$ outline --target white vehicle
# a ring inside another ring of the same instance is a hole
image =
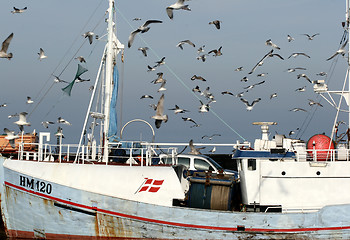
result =
[[[226,174],[237,175],[237,172],[232,170],[225,169],[216,162],[211,158],[205,155],[180,154],[173,157],[170,155],[164,154],[160,154],[159,156],[160,160],[159,164],[167,164],[176,165],[180,164],[185,166],[190,170],[196,171],[197,170],[206,171],[210,171],[217,174],[221,173]]]

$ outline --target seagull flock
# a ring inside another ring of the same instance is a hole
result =
[[[232,68],[232,79],[238,83],[246,85],[234,92],[228,89],[222,89],[221,94],[228,98],[232,97],[242,103],[246,110],[249,112],[253,111],[261,102],[274,101],[278,101],[279,96],[278,92],[273,91],[267,96],[260,96],[252,99],[246,98],[247,93],[253,91],[258,92],[269,80],[269,72],[262,72],[265,63],[273,60],[276,64],[279,61],[289,61],[292,65],[294,60],[299,58],[312,59],[312,54],[307,52],[297,51],[291,52],[284,57],[280,53],[282,46],[274,41],[270,38],[260,44],[265,44],[266,49],[266,53],[261,56],[252,54],[253,61],[258,60],[249,66],[236,66]],[[166,108],[166,86],[167,82],[166,78],[170,78],[162,67],[166,64],[165,60],[165,56],[144,68],[147,74],[156,74],[150,82],[155,85],[159,85],[155,94],[161,93],[159,99],[152,94],[146,93],[140,97],[140,101],[149,101],[156,100],[156,104],[147,102],[155,112],[151,116],[157,129],[164,125],[172,116],[166,113],[166,110],[172,111],[175,116],[182,115],[181,119],[185,122],[191,123],[190,128],[202,126],[201,124],[194,120],[189,115],[194,112],[190,106],[182,106],[176,103],[171,104],[173,108]],[[198,99],[197,103],[191,103],[191,105],[197,105],[197,112],[204,115],[209,113],[212,107],[217,101],[215,97],[216,93],[211,91],[210,84],[219,79],[209,79],[205,76],[197,72],[188,76],[188,84],[193,84],[192,92]],[[207,45],[203,44],[199,45],[186,37],[184,41],[179,39],[173,47],[185,52],[195,50],[196,54],[194,58],[205,65],[208,58],[215,59],[212,61],[220,61],[220,56],[224,55],[225,47],[218,43],[216,48],[205,51]],[[140,52],[145,59],[149,58],[149,47],[143,46],[133,47],[134,44],[138,44],[136,38],[139,34],[153,34],[151,29],[155,28],[160,24],[165,24],[165,20],[149,19],[130,33],[127,46],[131,50],[135,49]],[[292,66],[284,71],[288,74],[295,74],[295,79],[300,82],[301,86],[294,91],[299,93],[305,92],[308,86],[313,83],[314,77],[306,72],[308,68],[301,66]],[[185,0],[177,0],[175,3],[165,8],[165,13],[172,23],[175,24],[177,18],[181,18],[180,10],[191,14],[191,9]],[[11,49],[11,42],[14,37],[14,33],[11,33],[3,40],[0,52],[0,58],[11,60],[16,56]],[[312,34],[301,34],[300,37],[295,35],[290,34],[286,35],[286,43],[291,44],[296,41],[312,41],[323,36],[318,33]],[[21,112],[22,113],[9,115],[8,118],[19,117],[18,121],[14,122],[23,132],[23,126],[31,126],[26,118],[29,113]],[[341,47],[324,60],[329,61],[339,56],[345,57],[348,40],[342,42]],[[208,27],[220,32],[226,27],[224,22],[218,19],[214,19],[206,23]],[[99,40],[99,36],[92,31],[86,31],[82,36],[90,45],[94,43],[94,40]],[[58,124],[71,125],[68,121],[64,120],[62,117],[58,117],[57,121],[46,121],[40,122],[45,129],[56,123]],[[5,127],[4,131],[11,142],[19,136]],[[47,56],[43,48],[39,48],[38,57],[39,61],[47,61]],[[20,8],[13,7],[12,14],[24,14],[28,7]],[[70,83],[66,79],[62,80],[60,75],[53,75],[54,78],[53,83]],[[324,107],[321,103],[309,98],[307,104],[311,107],[315,106]],[[212,138],[222,136],[219,134],[211,134],[202,136],[202,139],[212,140]],[[306,108],[296,107],[288,110],[291,112],[307,112]],[[81,63],[86,63],[86,59],[82,56],[77,56],[73,59]],[[83,82],[91,80],[77,77],[75,82]],[[327,72],[321,72],[316,75],[319,77],[327,77]],[[28,95],[26,103],[33,104],[34,102]],[[132,19],[134,22],[143,21],[137,17]],[[254,82],[255,77],[266,80]],[[199,150],[194,148],[192,141],[193,152],[199,152]],[[4,103],[0,105],[0,109],[8,105]],[[204,88],[202,84],[208,84]],[[241,78],[239,74],[244,74]]]

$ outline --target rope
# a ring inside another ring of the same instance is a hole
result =
[[[192,92],[191,88],[187,86],[183,80],[167,65],[169,64],[165,64],[165,66],[174,77],[190,92],[193,96],[199,100],[202,100],[193,92]],[[244,141],[246,141],[247,140],[243,137],[235,130],[226,123],[215,111],[211,109],[209,112],[210,112],[216,117],[226,126]],[[138,34],[138,35],[143,42],[155,56],[159,59],[160,59],[160,57],[152,47]],[[131,24],[118,8],[116,8],[118,12],[130,27],[131,29],[135,29],[134,28]]]

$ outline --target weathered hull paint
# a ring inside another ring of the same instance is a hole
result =
[[[309,213],[257,213],[218,211],[162,206],[123,199],[73,188],[52,182],[49,182],[55,190],[50,194],[42,193],[24,188],[11,179],[19,178],[19,174],[7,168],[2,188],[1,202],[2,214],[9,237],[51,239],[136,239],[140,238],[147,239],[221,239],[350,239],[350,205],[328,206],[317,212]]]

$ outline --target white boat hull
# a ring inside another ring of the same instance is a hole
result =
[[[1,206],[3,219],[8,236],[12,237],[58,239],[82,239],[89,238],[93,239],[106,238],[146,238],[169,239],[234,239],[241,238],[248,239],[331,239],[350,238],[350,205],[327,206],[319,211],[311,213],[264,213],[203,210],[190,208],[163,206],[120,198],[76,188],[66,185],[56,183],[47,178],[42,179],[27,175],[25,177],[34,178],[34,183],[46,182],[39,191],[21,185],[20,179],[23,173],[15,170],[15,164],[11,164],[11,169],[7,167],[6,161],[17,162],[13,160],[6,160],[2,166],[3,186],[1,190]],[[43,163],[31,162],[43,171],[50,163]]]

